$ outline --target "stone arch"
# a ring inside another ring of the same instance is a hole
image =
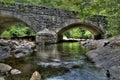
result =
[[[20,13],[13,12],[1,10],[0,13],[0,29],[1,27],[0,32],[1,33],[7,28],[18,23],[24,23],[25,24],[36,32],[37,32],[36,29],[35,30],[33,26],[32,28],[32,23],[30,22],[28,17],[26,16],[20,15]]]
[[[103,36],[104,32],[102,30],[95,26],[90,23],[80,22],[76,22],[78,23],[67,24],[69,25],[62,27],[64,28],[59,29],[59,31],[57,33],[58,41],[61,41],[63,37],[63,33],[64,33],[68,30],[72,29],[73,28],[79,27],[84,28],[88,30],[94,35],[94,39],[99,39],[103,38]]]

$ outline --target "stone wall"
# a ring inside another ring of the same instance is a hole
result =
[[[29,5],[25,4],[27,5],[18,3],[12,3],[7,5],[4,3],[0,2],[0,9],[9,11],[18,12],[26,13],[30,13],[38,15],[39,13],[39,15],[43,15],[56,16],[62,17],[66,18],[64,17],[69,18],[76,18],[76,12],[72,11],[65,10],[61,9],[51,8],[41,6]]]
[[[71,19],[76,19],[74,20],[78,19],[76,17],[76,12],[70,11],[59,9],[53,8],[49,8],[40,6],[26,5],[15,3],[10,4],[6,6],[4,3],[0,3],[0,14],[0,18],[2,18],[4,17],[1,17],[1,15],[4,16],[3,15],[7,17],[6,19],[10,16],[12,18],[17,18],[13,21],[18,21],[18,20],[26,24],[36,31],[37,32],[43,30],[45,28],[51,29],[54,30],[58,27],[61,27],[65,25],[63,23],[67,22],[67,24],[69,23]],[[5,22],[7,20],[3,19],[1,20],[5,20],[4,21],[5,25],[7,22]],[[1,25],[3,26],[2,23]]]
[[[0,28],[1,28],[0,32],[12,25],[17,24],[15,23],[20,23],[20,22],[24,23],[30,27],[37,33],[42,31],[47,28],[48,30],[54,32],[56,36],[58,32],[68,26],[68,30],[69,28],[70,30],[69,25],[74,24],[80,23],[81,24],[77,26],[84,26],[90,29],[90,31],[92,31],[96,37],[97,38],[101,38],[101,34],[102,36],[105,32],[104,25],[105,27],[104,23],[106,23],[106,20],[104,16],[95,16],[89,19],[84,22],[83,22],[79,19],[75,16],[77,16],[77,12],[71,11],[60,9],[53,8],[49,8],[41,6],[28,5],[26,4],[13,3],[6,5],[4,3],[0,2]],[[59,35],[61,35],[60,33]]]
[[[49,29],[44,29],[44,30],[37,33],[36,36],[36,43],[39,45],[46,45],[50,44],[58,42],[57,41],[57,37],[55,33],[51,31],[47,30]]]
[[[9,16],[13,18],[16,18],[16,20],[21,21],[24,23],[25,23],[32,28],[37,32],[44,29],[45,28],[47,28],[53,30],[58,31],[58,29],[64,27],[73,23],[80,22],[80,20],[76,17],[77,13],[78,12],[71,11],[60,9],[53,8],[49,8],[41,6],[28,5],[17,3],[13,3],[6,5],[4,3],[0,2],[0,19],[2,14],[3,15],[7,17],[9,17]],[[97,17],[99,16],[96,17],[95,15],[95,17],[88,19],[87,22],[92,24],[96,26],[99,30],[99,27],[102,27],[105,26],[101,24],[104,23],[105,19],[105,18],[106,17],[102,16]],[[102,25],[102,26],[98,26],[101,25]]]
[[[88,19],[87,21],[92,23],[96,25],[97,26],[99,26],[97,27],[103,30],[106,29],[108,23],[106,19],[106,16],[96,15],[93,16],[89,18]]]

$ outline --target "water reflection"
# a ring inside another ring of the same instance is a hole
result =
[[[29,80],[33,72],[36,71],[40,72],[40,74],[41,74],[43,78],[53,77],[61,75],[70,71],[74,68],[78,68],[77,69],[82,71],[83,70],[87,71],[84,73],[87,74],[86,72],[91,72],[91,67],[89,71],[87,68],[83,68],[83,66],[85,66],[90,67],[91,65],[87,60],[87,59],[84,54],[85,54],[88,49],[86,49],[82,47],[81,47],[79,43],[70,43],[66,42],[68,43],[62,43],[50,45],[44,46],[37,46],[37,52],[32,54],[32,55],[19,59],[15,59],[11,58],[5,60],[5,64],[6,63],[22,71],[22,74],[18,75],[13,75],[6,77],[6,80]],[[96,72],[97,69],[92,70],[98,74],[100,74],[102,73]],[[102,77],[97,75],[97,76],[94,77]],[[77,80],[81,80],[79,78],[79,76]],[[95,80],[99,79],[97,78],[95,79],[93,80]],[[79,73],[81,74],[84,72],[80,73],[82,72]],[[84,77],[86,76],[84,75],[83,75]]]
[[[37,56],[39,58],[43,60],[41,61],[50,61],[52,59],[57,59],[61,61],[63,60],[67,60],[66,58],[70,59],[69,60],[72,59],[73,61],[73,57],[75,60],[76,58],[81,56],[85,53],[87,52],[85,51],[89,50],[82,47],[77,43],[61,43],[57,44],[44,46],[37,46],[37,51],[38,49]]]
[[[40,61],[50,61],[51,59],[55,59],[55,58],[59,59],[60,58],[60,54],[58,50],[57,52],[57,47],[56,46],[58,45],[48,45],[44,46],[45,45],[41,46],[37,46],[37,55],[36,53],[37,57],[38,58],[42,60]]]

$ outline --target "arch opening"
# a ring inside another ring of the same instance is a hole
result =
[[[27,39],[35,40],[35,36],[36,32],[31,26],[28,26],[30,25],[25,22],[12,16],[11,18],[11,16],[3,15],[0,14],[0,29],[1,27],[0,32],[0,38],[9,39],[24,39],[22,38]]]
[[[92,33],[86,29],[78,27],[75,27],[75,28],[68,30],[67,31],[63,33],[63,40],[77,40],[90,39],[92,38]]]
[[[17,24],[12,26],[7,29],[1,34],[1,38],[6,39],[23,39],[35,41],[35,33],[36,35],[35,31],[34,31],[29,27],[24,24],[19,23]]]
[[[105,34],[97,28],[95,26],[88,23],[73,23],[75,24],[71,24],[65,27],[64,27],[58,31],[57,36],[58,42],[61,41],[63,41],[63,38],[65,34],[68,34],[67,31],[76,29],[80,30],[82,36],[78,38],[80,39],[85,38],[85,39],[89,38],[92,39],[90,38],[95,39],[101,39],[102,38],[102,34]],[[83,37],[87,34],[91,35],[89,36],[91,37],[85,37],[87,38]],[[75,31],[72,33],[75,34],[78,36],[80,36],[80,35],[75,33],[78,33]],[[74,38],[75,38],[75,37],[74,36]]]

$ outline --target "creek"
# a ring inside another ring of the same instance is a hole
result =
[[[97,68],[93,65],[85,55],[85,54],[88,50],[87,48],[83,48],[78,42],[65,42],[61,43],[55,44],[43,46],[37,46],[37,52],[27,56],[27,57],[22,58],[18,59],[14,58],[8,58],[2,61],[3,62],[10,65],[14,68],[16,68],[22,71],[22,73],[18,75],[8,75],[6,78],[5,76],[5,80],[29,80],[31,76],[34,71],[38,71],[41,75],[44,80],[107,80],[106,76],[106,72],[103,69]]]

